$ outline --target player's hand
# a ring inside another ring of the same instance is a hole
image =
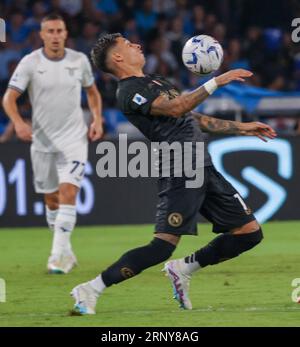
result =
[[[103,134],[103,127],[102,120],[100,119],[98,120],[94,120],[90,126],[89,133],[89,139],[93,142],[102,138]]]
[[[22,140],[27,142],[31,142],[32,140],[32,126],[25,122],[19,122],[14,125],[15,126],[15,130],[18,138]]]
[[[223,74],[216,77],[215,76],[215,80],[219,88],[220,87],[226,85],[231,82],[234,81],[245,82],[245,78],[251,77],[253,74],[252,72],[244,69],[234,69],[236,70],[231,70]]]
[[[250,136],[256,136],[262,140],[262,141],[267,142],[266,138],[273,139],[277,136],[276,132],[273,128],[266,124],[259,122],[251,122],[249,123],[241,123],[241,129],[240,133],[241,135]]]

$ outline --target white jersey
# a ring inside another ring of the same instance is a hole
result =
[[[77,140],[82,140],[83,137],[87,138],[87,126],[84,120],[83,112],[81,106],[81,88],[90,86],[94,83],[94,79],[88,58],[82,53],[66,48],[64,58],[57,60],[52,60],[45,56],[43,49],[41,48],[24,57],[20,62],[10,80],[9,87],[17,90],[23,93],[27,88],[32,107],[33,149],[43,152],[59,152],[72,145]]]

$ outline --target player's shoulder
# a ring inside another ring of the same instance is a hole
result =
[[[87,55],[82,52],[74,50],[74,49],[69,48],[65,48],[66,52],[66,56],[68,60],[73,61],[81,60],[82,61],[88,60],[88,59]]]
[[[171,81],[167,78],[161,75],[157,74],[152,74],[148,76],[152,77],[151,78],[152,82],[153,82],[159,85],[166,84],[164,85],[169,85],[169,86],[173,85]]]
[[[42,49],[38,49],[31,52],[32,53],[27,54],[21,59],[20,63],[28,65],[36,66],[39,61],[40,61],[42,52],[41,54]]]
[[[129,98],[139,90],[144,89],[145,83],[144,79],[145,78],[132,76],[124,79],[119,80],[118,85],[117,91],[116,92],[116,96],[118,103],[122,103],[124,101]]]
[[[118,81],[118,90],[122,92],[127,94],[133,92],[137,89],[141,88],[145,88],[149,83],[150,81],[148,76],[140,77],[133,76]]]

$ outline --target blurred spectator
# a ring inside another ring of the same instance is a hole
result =
[[[168,31],[166,36],[167,38],[170,42],[170,48],[175,57],[179,66],[182,64],[182,53],[181,55],[182,48],[187,40],[189,39],[189,36],[184,33],[183,30],[183,22],[182,17],[176,16],[178,17],[173,18],[171,24],[170,30]]]
[[[89,57],[90,53],[92,46],[95,42],[96,41],[100,31],[100,26],[98,25],[94,22],[86,22],[83,27],[81,35],[76,40],[76,50],[82,51],[84,53]]]
[[[25,25],[25,19],[22,13],[20,12],[14,12],[11,17],[7,24],[7,32],[12,42],[16,44],[19,44],[19,47],[22,47],[30,32],[30,28],[29,27]]]
[[[193,27],[193,34],[196,35],[204,33],[204,22],[205,12],[203,6],[199,5],[195,5],[197,6],[194,6],[192,11]]]
[[[176,13],[177,8],[176,7],[176,1],[174,0],[153,0],[153,11],[159,14],[163,14],[169,17],[173,17]]]
[[[133,43],[141,43],[138,31],[136,21],[135,22],[134,18],[129,18],[126,22],[124,28],[123,36]]]
[[[182,64],[181,53],[184,43],[193,35],[206,34],[215,37],[224,47],[224,62],[218,73],[235,68],[246,68],[254,72],[254,76],[247,82],[255,86],[268,88],[272,90],[300,91],[300,45],[291,42],[291,17],[300,17],[300,3],[296,0],[242,0],[128,0],[5,0],[0,2],[1,17],[5,18],[7,23],[7,43],[0,43],[0,90],[6,87],[10,76],[17,62],[25,55],[40,47],[41,43],[39,36],[40,22],[44,15],[53,11],[61,13],[66,20],[69,33],[68,46],[81,51],[88,55],[99,34],[106,32],[120,32],[133,43],[141,43],[147,58],[146,72],[166,75],[179,86],[186,88],[197,87],[202,80],[197,76],[190,73]],[[109,75],[96,72],[97,81],[104,98],[104,105],[111,110],[115,107],[115,93],[118,83]],[[8,123],[2,114],[0,121],[2,131]],[[25,113],[31,112],[26,109],[26,103],[23,99]]]
[[[227,51],[227,59],[228,69],[238,69],[236,68],[250,69],[250,65],[248,59],[245,57],[243,57],[242,49],[241,44],[239,40],[235,38],[236,39],[231,39],[228,44]]]
[[[121,14],[119,11],[119,6],[117,1],[115,0],[93,0],[94,18],[95,20],[100,22],[101,23],[106,27],[104,28],[109,28],[113,31],[119,31],[115,29],[116,25],[118,28],[118,22],[121,18]]]
[[[47,7],[43,1],[38,1],[33,4],[31,13],[27,19],[26,18],[25,24],[30,31],[39,31],[40,29],[40,25],[42,18],[46,15],[47,11]]]
[[[152,40],[150,44],[150,53],[147,57],[146,61],[145,72],[150,74],[155,73],[159,73],[160,68],[162,63],[168,64],[169,70],[168,76],[169,75],[175,74],[178,67],[178,64],[174,55],[170,50],[170,46],[169,42],[166,37],[162,36],[158,36]]]
[[[154,11],[152,7],[152,0],[144,0],[143,4],[141,9],[136,11],[135,15],[135,19],[137,23],[137,26],[140,32],[142,37],[145,38],[150,31],[155,27],[157,20],[157,15]]]
[[[15,47],[8,36],[6,39],[5,45],[0,43],[0,81],[2,80],[6,80],[10,77],[9,72],[8,66],[11,61],[16,60],[20,60],[22,56],[21,51],[20,49],[15,48]]]
[[[82,5],[82,0],[60,0],[59,3],[59,5],[60,9],[66,13],[71,17],[73,17],[79,15],[82,10],[83,4]]]

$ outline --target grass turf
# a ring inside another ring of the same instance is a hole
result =
[[[155,327],[164,326],[181,327],[234,326],[300,326],[299,319],[300,305],[291,301],[292,280],[300,276],[299,266],[300,222],[275,222],[264,225],[265,240],[259,246],[235,259],[215,266],[205,268],[192,277],[190,295],[194,308],[191,312],[178,309],[177,302],[172,299],[172,292],[169,280],[160,272],[162,265],[148,269],[138,276],[106,290],[99,300],[96,316],[72,317],[68,315],[74,300],[68,295],[73,286],[93,278],[102,270],[118,258],[124,251],[150,242],[153,226],[78,227],[73,235],[73,242],[80,266],[68,275],[46,275],[45,267],[53,235],[45,228],[17,229],[0,229],[0,277],[6,280],[7,298],[6,303],[0,303],[0,326],[33,326],[37,327],[66,326],[106,326],[115,327],[144,326]],[[199,225],[199,237],[184,237],[172,258],[182,257],[198,249],[214,237],[208,225]]]

